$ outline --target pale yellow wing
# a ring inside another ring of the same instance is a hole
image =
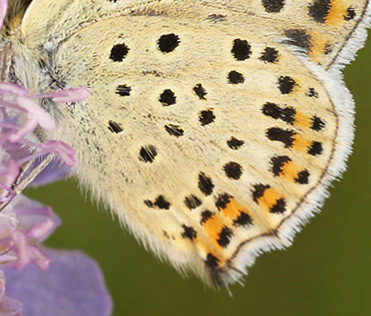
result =
[[[23,31],[30,45],[43,44],[49,40],[64,39],[81,27],[85,27],[95,21],[109,16],[128,15],[134,16],[141,15],[148,15],[152,16],[164,14],[196,20],[208,19],[212,21],[223,21],[230,24],[237,22],[243,24],[261,26],[267,34],[282,42],[292,44],[308,55],[312,61],[327,69],[334,64],[342,65],[348,63],[363,43],[365,37],[366,27],[370,22],[370,0],[226,0],[168,0],[164,1],[144,0],[118,0],[114,1],[106,0],[91,1],[71,0],[40,0],[32,2],[22,24]],[[53,18],[49,16],[53,11]]]
[[[319,66],[295,53],[282,35],[285,29],[259,12],[231,0],[229,7],[212,5],[206,1],[71,1],[61,2],[34,0],[28,10],[21,27],[25,52],[39,52],[48,72],[59,87],[87,86],[92,94],[87,101],[62,108],[56,115],[59,125],[55,137],[72,145],[77,157],[76,175],[93,191],[94,196],[108,204],[126,226],[155,253],[168,259],[178,268],[190,268],[206,280],[229,283],[239,278],[252,263],[259,252],[289,245],[294,235],[322,202],[329,184],[342,170],[352,142],[352,100],[344,85]],[[46,17],[47,8],[56,15]]]
[[[334,159],[344,159],[338,155],[344,145],[339,137],[339,113],[325,84],[326,76],[314,67],[310,70],[280,44],[269,41],[259,29],[205,22],[201,24],[163,17],[136,17],[115,18],[95,23],[83,29],[59,46],[52,65],[57,81],[69,86],[87,86],[92,93],[87,102],[69,107],[62,114],[57,137],[74,146],[78,160],[76,173],[93,191],[96,196],[106,201],[128,227],[151,248],[177,266],[190,266],[204,277],[231,282],[253,260],[257,245],[266,248],[288,244],[297,226],[293,223],[308,217],[324,195],[323,187],[333,175]],[[345,93],[338,86],[338,93]]]
[[[281,42],[294,44],[308,55],[312,61],[327,69],[334,64],[345,64],[349,62],[365,40],[366,27],[370,22],[370,0],[241,0],[204,0],[200,2],[210,7],[215,15],[228,17],[230,13],[237,14],[239,18],[250,16],[255,17],[262,23],[272,29],[272,34],[278,34],[282,37]]]

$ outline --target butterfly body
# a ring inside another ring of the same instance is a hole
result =
[[[56,133],[48,136],[67,142],[75,149],[77,161],[74,173],[96,198],[107,204],[127,227],[147,246],[180,269],[191,268],[205,280],[212,280],[219,284],[236,281],[253,262],[260,251],[289,246],[294,234],[322,203],[328,185],[343,169],[352,141],[352,99],[337,73],[345,57],[341,55],[346,43],[335,38],[340,35],[354,32],[366,15],[368,2],[336,1],[329,7],[320,7],[321,1],[301,1],[298,9],[308,13],[301,22],[296,19],[294,2],[266,1],[213,1],[52,1],[34,0],[28,8],[12,42],[14,46],[13,65],[16,79],[37,92],[46,92],[55,88],[85,86],[91,91],[87,101],[66,105],[47,105],[59,124]],[[53,18],[39,19],[53,7]],[[345,23],[352,16],[355,22]]]

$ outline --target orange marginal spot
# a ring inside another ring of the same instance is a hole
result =
[[[240,216],[241,212],[246,212],[244,209],[235,199],[231,198],[231,200],[230,201],[222,211],[223,215],[233,220],[237,219]]]
[[[297,150],[300,151],[306,151],[308,147],[311,143],[309,142],[298,134],[297,134],[293,137],[296,139],[294,139],[292,148]]]
[[[227,260],[226,259],[224,255],[223,257],[223,252],[219,250],[220,251],[217,251],[201,238],[197,238],[197,241],[196,246],[201,257],[205,261],[207,261],[207,257],[210,253],[211,254],[217,259],[218,263],[218,267],[222,267],[225,266]]]
[[[304,128],[303,127],[307,128],[310,127],[311,123],[311,119],[308,116],[301,113],[297,111],[295,115],[295,116],[294,126],[300,127]]]
[[[319,62],[323,57],[327,48],[327,43],[328,43],[330,39],[328,37],[325,33],[321,32],[322,33],[316,33],[318,34],[312,33],[310,34],[311,38],[311,49],[309,54],[312,61],[315,62]]]
[[[282,172],[280,175],[290,180],[293,180],[298,177],[297,176],[298,174],[301,170],[298,165],[291,161],[287,162],[282,166]]]
[[[224,226],[220,218],[219,219],[216,215],[212,215],[203,225],[206,232],[210,239],[217,245],[218,245],[218,249],[220,247],[217,241],[219,239],[219,235],[222,230],[222,229]]]
[[[326,23],[327,24],[331,25],[335,25],[339,23],[344,22],[344,16],[346,16],[347,12],[347,10],[343,3],[345,2],[342,0],[332,0],[329,12],[325,19]]]
[[[263,196],[259,198],[259,205],[264,206],[265,206],[269,209],[268,210],[272,208],[277,202],[278,199],[282,198],[277,192],[274,188],[269,188],[265,190]]]

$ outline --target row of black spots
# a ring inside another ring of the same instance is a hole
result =
[[[331,9],[333,0],[317,0],[310,6],[309,7],[309,16],[315,21],[319,23],[325,23]],[[348,7],[346,12],[343,16],[343,17],[345,21],[349,21],[353,20],[356,16],[356,13],[353,7]]]
[[[172,34],[167,34],[161,35],[157,42],[158,48],[162,53],[169,53],[173,51],[178,47],[180,43],[180,39],[178,35],[171,33]],[[121,62],[125,59],[128,54],[130,50],[130,48],[124,43],[120,43],[122,44],[117,44],[112,47],[109,58],[115,62]]]
[[[262,0],[262,4],[266,12],[271,13],[276,13],[280,12],[283,8],[285,4],[285,0]]]
[[[197,232],[194,227],[190,226],[186,226],[185,224],[182,225],[183,231],[181,234],[181,235],[184,239],[188,239],[192,241],[197,238]]]
[[[270,185],[260,184],[256,184],[251,191],[253,200],[258,204],[259,204],[259,199],[265,195],[266,191],[267,190],[271,188],[271,186]],[[275,201],[275,204],[274,204],[270,207],[269,212],[275,214],[283,214],[286,210],[286,199],[284,198],[280,198]]]
[[[191,210],[196,208],[202,205],[202,201],[196,196],[192,194],[186,197],[185,198],[184,203],[187,208]]]
[[[166,131],[169,135],[177,137],[177,138],[183,136],[184,134],[184,130],[179,125],[169,124],[167,125],[164,126],[164,127]]]
[[[249,214],[241,210],[240,209],[240,213],[237,218],[233,220],[233,225],[236,227],[251,225],[252,223],[252,219]],[[219,211],[225,209],[230,202],[233,197],[230,194],[224,193],[220,194],[219,194],[216,200],[215,205]]]
[[[274,127],[267,129],[266,134],[267,138],[272,141],[277,141],[283,143],[285,146],[285,148],[292,148],[294,143],[296,132],[292,130],[287,130],[280,128]],[[307,152],[309,154],[315,156],[321,155],[323,151],[323,146],[321,142],[317,141],[313,141],[309,146]]]
[[[245,142],[242,140],[236,138],[232,136],[227,142],[228,147],[233,150],[237,150],[242,146],[243,146]]]
[[[267,130],[266,133],[267,138],[272,141],[277,141],[283,143],[285,146],[285,148],[291,148],[293,145],[295,138],[293,137],[297,134],[295,131],[282,129],[283,128],[272,127]]]
[[[118,133],[116,134],[123,132],[123,128],[122,128],[121,124],[114,121],[110,120],[108,124],[108,129],[113,133]]]
[[[165,89],[160,95],[158,101],[164,106],[170,106],[176,104],[177,98],[174,92],[170,89]],[[206,100],[205,95],[206,97],[207,93],[205,89],[202,85],[203,84],[196,84],[193,88],[194,93],[202,100]],[[128,89],[122,86],[121,91],[125,92]],[[130,94],[130,89],[129,92]]]
[[[261,52],[260,60],[267,63],[275,63],[278,61],[279,57],[279,51],[272,47],[266,47],[262,53]]]
[[[247,40],[243,40],[238,38],[233,41],[233,46],[231,51],[234,58],[238,61],[244,61],[250,58],[250,57],[252,53],[251,46],[248,42]],[[279,53],[275,48],[271,47],[266,47],[262,53],[261,52],[260,60],[270,63],[275,63],[278,59]]]
[[[227,163],[223,166],[223,168],[225,175],[230,179],[237,180],[241,177],[243,173],[243,169],[241,165],[239,163],[232,161]]]
[[[263,114],[267,116],[271,117],[276,120],[280,119],[285,122],[292,125],[295,120],[296,110],[292,107],[282,107],[282,108],[275,104],[270,102],[267,102],[263,105],[262,110]]]
[[[146,163],[153,163],[154,160],[158,153],[156,147],[152,145],[148,145],[141,147],[141,148],[139,152],[139,160]]]
[[[271,171],[276,177],[282,174],[284,165],[291,162],[292,160],[288,156],[284,155],[282,156],[276,156],[272,157],[270,162],[271,164]],[[308,169],[303,169],[305,170],[300,171],[295,178],[294,181],[299,184],[308,184],[309,182],[309,177],[310,175]]]
[[[312,43],[311,45],[312,39],[312,37],[303,29],[288,29],[284,31],[284,33],[287,38],[283,43],[296,46],[302,49],[307,53],[309,53],[311,49]]]
[[[158,195],[154,201],[149,200],[145,200],[144,203],[147,207],[151,208],[155,208],[168,210],[169,209],[171,205],[169,201],[162,195]]]
[[[213,191],[215,186],[211,178],[204,173],[202,172],[200,172],[198,178],[198,187],[201,192],[206,196],[207,196],[211,195]]]
[[[292,77],[288,76],[280,76],[278,80],[278,87],[281,93],[284,94],[290,94],[298,84],[297,83]]]

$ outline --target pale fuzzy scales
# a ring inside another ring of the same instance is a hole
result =
[[[191,268],[205,280],[228,283],[234,282],[254,260],[259,251],[289,245],[294,233],[322,202],[328,184],[343,168],[352,140],[352,99],[336,72],[326,72],[326,68],[352,58],[355,49],[347,48],[347,56],[341,53],[348,35],[355,37],[363,32],[366,15],[366,1],[332,1],[340,13],[326,21],[316,22],[308,16],[308,8],[314,1],[282,1],[282,11],[271,13],[281,1],[262,1],[195,1],[110,1],[106,0],[74,1],[33,0],[16,35],[15,68],[34,67],[37,55],[48,67],[48,72],[61,87],[87,86],[92,94],[87,101],[61,108],[57,116],[60,125],[55,136],[75,148],[78,163],[74,171],[84,184],[91,188],[95,197],[107,203],[125,225],[141,240],[159,255],[170,260],[177,268]],[[299,47],[290,46],[287,30],[295,29],[314,40]],[[48,74],[36,83],[27,77],[19,79],[42,91],[49,90]],[[164,35],[169,36],[176,45],[168,52],[161,51],[158,40]],[[208,192],[202,192],[198,185],[201,172],[212,181]],[[122,61],[114,61],[113,47],[123,44]],[[350,21],[336,19],[350,8],[357,14]],[[140,157],[141,147],[156,148],[154,159],[147,155]],[[160,101],[162,93],[170,89],[176,98],[164,97],[170,105]],[[325,54],[318,36],[332,48]],[[234,45],[243,45],[237,52],[243,57],[240,61],[233,52]],[[173,126],[178,134],[172,136],[164,126]],[[228,145],[232,137],[241,142]],[[286,131],[292,131],[291,137],[281,135]],[[228,79],[231,70],[240,74],[236,74]],[[312,62],[302,56],[307,52]],[[244,220],[236,221],[243,212]],[[232,168],[224,167],[232,161]]]

